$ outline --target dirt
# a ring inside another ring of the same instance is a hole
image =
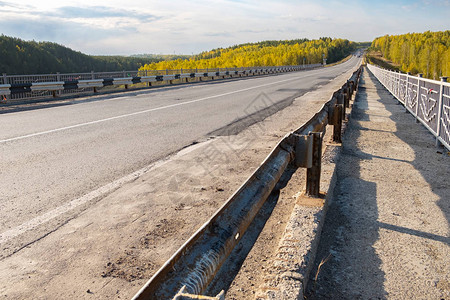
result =
[[[254,221],[255,226],[245,234],[242,240],[231,255],[232,259],[226,263],[227,267],[222,269],[216,277],[218,281],[212,283],[210,288],[206,294],[211,295],[217,295],[222,289],[226,291],[225,299],[249,299],[254,297],[260,285],[262,285],[266,277],[266,274],[272,266],[271,262],[290,215],[290,213],[285,212],[291,212],[295,204],[295,197],[299,190],[304,188],[306,170],[289,168],[285,173],[280,181],[281,182],[276,188]]]
[[[236,135],[215,136],[183,150],[177,154],[150,167],[147,172],[99,201],[75,218],[62,225],[59,229],[2,261],[0,268],[0,298],[15,299],[33,298],[38,299],[116,299],[131,298],[151,276],[232,194],[258,166],[285,134],[296,129],[312,117],[331,96],[349,77],[352,72],[346,72],[319,89],[294,100],[290,106],[253,125]],[[272,208],[274,213],[270,221],[260,223],[268,229],[260,235],[261,239],[249,255],[254,259],[243,267],[242,275],[229,288],[228,297],[246,297],[260,281],[260,276],[264,271],[264,260],[277,245],[277,240],[283,230],[293,203],[292,196],[302,184],[302,170],[291,175],[295,186],[280,187],[280,196],[268,204],[267,216]]]
[[[152,230],[139,240],[139,244],[133,245],[128,249],[124,250],[124,253],[108,262],[105,267],[105,271],[100,275],[104,278],[109,277],[120,278],[130,282],[140,279],[145,279],[150,277],[156,270],[157,265],[150,260],[147,259],[143,260],[142,257],[141,252],[151,248],[156,248],[160,240],[169,238],[177,233],[181,229],[184,227],[184,219],[171,219],[173,220],[162,219],[155,225],[155,229]],[[184,204],[179,204],[181,205],[185,208]]]

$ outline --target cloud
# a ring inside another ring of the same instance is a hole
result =
[[[450,6],[450,0],[422,0],[422,3],[426,5],[441,6]]]
[[[154,15],[148,14],[143,13],[132,10],[120,9],[121,10],[110,7],[100,6],[83,7],[65,6],[58,8],[55,12],[51,12],[46,15],[51,16],[55,16],[66,19],[81,18],[126,18],[137,19],[143,22],[149,22],[154,21],[160,18]]]
[[[4,12],[8,13],[9,12],[28,11],[33,9],[33,7],[29,5],[18,4],[9,2],[0,1],[0,12]]]
[[[280,40],[300,38],[314,39],[323,36],[338,37],[358,41],[370,41],[376,36],[414,31],[421,32],[428,30],[446,30],[448,22],[448,4],[450,0],[404,0],[400,1],[384,0],[375,1],[363,0],[281,0],[277,1],[267,0],[199,0],[181,1],[135,0],[127,2],[116,0],[65,0],[61,1],[47,0],[0,0],[0,26],[2,34],[28,39],[47,40],[63,44],[89,54],[175,53],[196,53],[213,48],[224,47],[236,44],[266,40]],[[424,1],[430,4],[425,6]]]
[[[233,36],[232,33],[228,32],[207,32],[209,33],[204,33],[205,36],[212,37],[231,37]]]
[[[16,8],[19,7],[19,6],[13,3],[8,2],[0,1],[0,7],[12,7]]]
[[[31,20],[18,19],[12,20],[0,20],[0,28],[2,28],[3,32],[14,32],[13,36],[17,36],[26,39],[35,39],[39,36],[38,40],[51,41],[61,43],[67,46],[72,44],[78,46],[90,41],[95,41],[101,43],[101,41],[109,36],[113,35],[117,37],[126,37],[127,35],[136,33],[137,29],[133,27],[118,28],[114,29],[93,28],[89,26],[74,22],[62,22],[51,20],[41,20],[43,19]],[[74,48],[78,50],[82,50],[77,47]]]

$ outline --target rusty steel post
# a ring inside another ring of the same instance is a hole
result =
[[[347,81],[349,89],[350,95],[350,100],[352,97],[354,92],[354,88],[353,85],[354,87],[354,82],[352,81]]]
[[[308,134],[312,136],[313,141],[312,162],[312,167],[307,169],[306,190],[306,195],[310,197],[319,197],[320,187],[321,164],[322,148],[322,136],[321,132],[313,132]]]
[[[343,105],[341,104],[335,104],[334,110],[334,114],[333,119],[334,119],[333,130],[333,142],[338,143],[342,143],[342,115]]]
[[[345,97],[341,89],[339,93],[337,96],[337,102],[338,104],[342,104],[343,109],[342,110],[342,120],[345,120],[346,116],[346,110],[345,101]]]
[[[348,108],[350,107],[350,94],[349,90],[348,83],[346,83],[343,88],[344,97],[345,107]]]

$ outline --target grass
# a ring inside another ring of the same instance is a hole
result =
[[[382,56],[381,51],[377,51],[371,50],[373,51],[369,51],[366,55],[366,60],[370,63],[376,65],[385,69],[387,69],[395,71],[399,71],[401,70],[401,66],[392,62],[388,60]]]

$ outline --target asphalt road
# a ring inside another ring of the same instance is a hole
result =
[[[32,231],[57,216],[65,215],[56,226],[73,217],[74,208],[87,208],[91,200],[113,190],[124,181],[130,181],[136,174],[123,178],[186,146],[215,134],[227,134],[227,127],[233,133],[265,116],[260,111],[278,110],[289,104],[291,100],[329,81],[357,65],[361,60],[354,57],[347,62],[337,66],[306,71],[238,80],[228,80],[160,88],[105,96],[93,101],[81,101],[74,104],[8,113],[0,115],[0,246]],[[29,238],[23,245],[33,241]]]

